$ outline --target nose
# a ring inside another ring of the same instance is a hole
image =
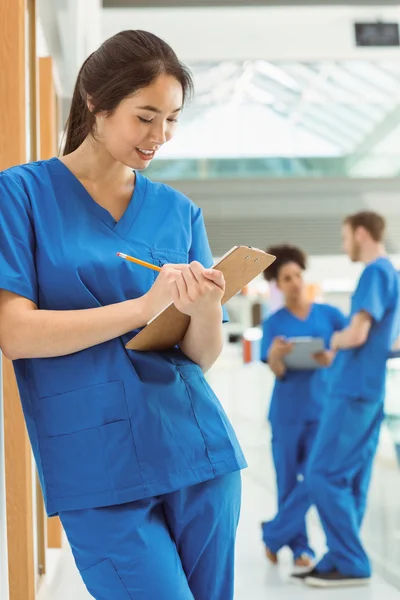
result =
[[[164,144],[168,141],[168,133],[166,124],[163,120],[161,123],[154,123],[151,133],[151,142],[156,145],[160,146]]]

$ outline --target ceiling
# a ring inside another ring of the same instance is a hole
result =
[[[165,158],[196,158],[295,157],[330,157],[351,156],[350,169],[360,169],[360,163],[378,147],[380,156],[396,156],[396,162],[384,161],[387,169],[399,169],[400,134],[397,130],[400,122],[400,62],[388,61],[320,61],[306,62],[290,61],[277,63],[262,59],[255,61],[243,61],[202,62],[189,65],[194,75],[196,92],[194,99],[184,111],[176,138],[160,155]],[[382,147],[390,135],[392,140]]]

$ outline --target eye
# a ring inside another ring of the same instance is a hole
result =
[[[152,120],[148,120],[143,118],[143,117],[138,116],[139,121],[143,123],[149,124],[152,123]]]
[[[167,118],[168,122],[173,123],[178,123],[178,119],[168,119]]]

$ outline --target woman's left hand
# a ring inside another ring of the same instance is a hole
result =
[[[205,269],[199,262],[192,262],[190,265],[178,266],[182,276],[176,280],[173,291],[173,298],[176,308],[181,312],[193,318],[203,319],[207,319],[211,314],[221,310],[221,302],[225,292],[225,281],[222,272],[214,269]]]
[[[335,356],[335,352],[329,350],[325,350],[317,353],[313,355],[314,358],[320,366],[324,367],[328,367],[331,366]]]

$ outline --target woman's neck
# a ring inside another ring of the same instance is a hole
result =
[[[89,136],[88,136],[81,145],[72,153],[63,157],[62,160],[80,180],[106,188],[110,185],[114,186],[118,183],[128,183],[134,179],[134,173],[130,168],[116,161],[104,148]]]
[[[302,316],[306,316],[310,311],[311,303],[305,298],[301,298],[294,300],[286,300],[286,308],[291,312],[296,315]]]

